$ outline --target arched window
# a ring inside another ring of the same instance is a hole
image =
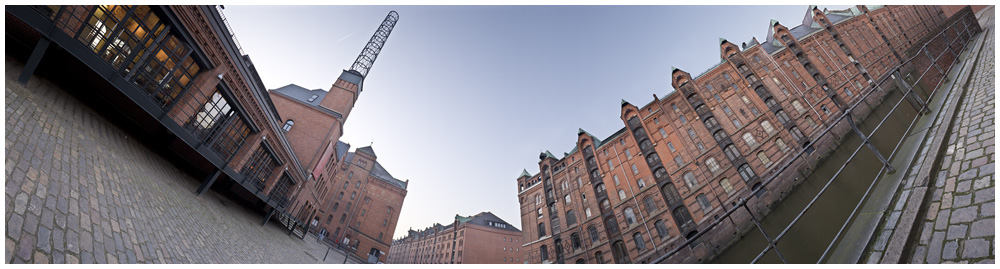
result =
[[[604,183],[599,183],[596,187],[595,185],[595,190],[597,193],[599,195],[607,191],[606,190]]]
[[[719,142],[723,141],[726,137],[728,135],[724,132],[725,131],[720,129],[720,130],[714,133],[713,136],[716,141]]]
[[[731,184],[727,178],[723,178],[719,180],[719,183],[720,185],[726,193],[732,192],[733,188]]]
[[[748,181],[752,179],[755,175],[756,176],[752,169],[751,169],[749,165],[745,164],[743,164],[743,165],[739,167],[738,171],[741,176],[744,180],[744,181]]]
[[[569,196],[568,194],[564,196],[564,200],[565,204],[571,204],[571,199],[570,194]]]
[[[713,117],[709,117],[704,120],[707,129],[709,129],[710,130],[715,128],[718,127],[718,123],[716,119]]]
[[[647,163],[651,166],[656,165],[654,164],[660,163],[660,158],[657,153],[653,152],[653,153],[648,154],[646,158]]]
[[[678,155],[679,156],[675,156],[674,160],[677,166],[679,166],[679,167],[683,165],[683,161],[682,157]]]
[[[620,199],[620,200],[624,200],[626,199],[626,195],[624,191],[625,190],[619,190],[618,194]]]
[[[668,142],[667,144],[668,148],[671,152],[675,152],[676,150],[676,149],[671,142]]]
[[[743,139],[750,148],[753,148],[757,146],[757,142],[756,140],[751,133],[747,132],[748,133],[744,133],[742,136]]]
[[[603,252],[599,251],[598,251],[594,254],[595,256],[596,262],[599,264],[604,264],[606,263],[604,259]]]
[[[284,124],[285,125],[281,128],[286,132],[290,131],[290,130],[294,124],[294,121],[290,119]]]
[[[344,194],[344,192],[340,192],[338,195],[337,199],[339,200],[340,198],[341,200]]]
[[[675,209],[674,209],[672,213],[674,217],[676,222],[680,224],[683,227],[688,225],[693,224],[693,221],[690,214],[685,206],[681,206]]]
[[[640,232],[637,232],[633,234],[633,239],[635,244],[638,251],[642,251],[646,249],[646,245]]]
[[[692,172],[688,172],[684,174],[683,178],[687,186],[692,189],[698,184],[697,180],[693,174]]]
[[[769,167],[772,163],[767,156],[765,152],[761,151],[756,154],[759,159],[761,162],[765,167]]]
[[[621,239],[612,244],[612,253],[617,264],[627,264],[631,263],[625,243]]]
[[[669,236],[669,233],[667,229],[663,220],[657,220],[654,225],[654,226],[657,231],[659,237],[662,238]]]
[[[335,211],[333,212],[337,211],[338,207],[339,207],[339,203],[335,203],[331,211]]]
[[[350,199],[353,200],[356,196],[356,192],[352,192]]]
[[[535,202],[536,206],[537,204],[541,204],[542,202],[541,196],[540,194],[536,194],[535,197]]]
[[[575,232],[570,235],[572,247],[574,249],[578,249],[582,246],[581,241],[578,233]]]
[[[538,230],[539,238],[543,237],[547,234],[546,233],[544,222],[539,222],[538,226]]]
[[[592,242],[597,242],[599,239],[599,235],[597,230],[595,226],[591,225],[587,227],[587,230],[589,235]]]
[[[731,145],[727,145],[724,149],[724,153],[731,161],[736,159],[741,156],[741,155],[734,145],[730,144]]]
[[[340,223],[344,223],[344,222],[346,219],[346,214],[342,214],[342,216],[339,221]]]
[[[707,213],[711,211],[711,206],[705,194],[697,194],[696,199],[703,212]]]
[[[576,224],[577,220],[576,219],[575,213],[573,210],[569,210],[566,214],[567,227]]]
[[[540,248],[540,252],[541,260],[544,261],[548,260],[549,259],[548,254],[547,247],[546,245],[542,245]]]
[[[770,135],[774,133],[775,131],[774,127],[771,124],[771,123],[765,120],[760,123],[760,124],[764,131]]]
[[[619,232],[618,223],[613,216],[605,219],[605,226],[606,230],[612,234],[618,234]]]
[[[681,202],[680,197],[675,187],[672,183],[667,183],[662,187],[661,191],[665,198],[668,205],[675,205]]]
[[[792,103],[792,105],[797,112],[800,113],[800,114],[805,112],[806,110],[798,100],[793,100]]]
[[[661,167],[658,167],[654,172],[654,177],[661,180],[666,178],[668,174],[665,168]]]
[[[776,117],[781,124],[785,124],[790,121],[790,119],[786,113],[782,110],[779,110],[775,112]]]
[[[705,162],[707,167],[709,168],[710,172],[714,173],[718,171],[720,168],[714,157],[710,157]]]
[[[643,201],[645,205],[646,209],[647,212],[651,214],[658,209],[655,201],[653,197],[651,196],[646,196]]]
[[[772,98],[771,99],[770,97],[765,100],[765,105],[769,108],[773,108],[778,106],[777,102]]]
[[[628,225],[630,225],[636,222],[634,211],[631,207],[627,207],[624,211],[624,214],[627,226]]]
[[[775,143],[782,152],[783,150],[783,152],[788,150],[788,148],[784,141],[780,138],[775,139]]]
[[[588,207],[589,208],[585,208],[585,213],[586,217],[590,218],[592,214],[590,208]]]

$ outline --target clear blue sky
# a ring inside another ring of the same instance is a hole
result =
[[[718,37],[723,37],[738,45],[755,36],[763,42],[770,18],[790,27],[800,24],[808,6],[226,6],[225,13],[243,47],[254,62],[266,87],[272,89],[293,83],[311,89],[328,90],[342,70],[348,68],[388,12],[395,9],[401,17],[370,72],[356,106],[346,123],[343,139],[355,148],[373,143],[379,161],[394,177],[411,180],[394,237],[402,237],[409,228],[420,229],[437,222],[449,223],[455,214],[469,215],[488,210],[519,228],[520,220],[515,179],[525,167],[531,173],[537,173],[538,153],[548,149],[559,158],[573,147],[580,127],[602,139],[621,128],[620,98],[641,106],[651,101],[653,93],[661,97],[672,91],[669,75],[671,65],[697,75],[719,62]]]

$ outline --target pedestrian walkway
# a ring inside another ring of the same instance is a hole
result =
[[[995,174],[994,135],[995,97],[995,48],[993,22],[993,8],[991,7],[982,19],[986,39],[952,128],[944,157],[939,161],[940,169],[936,183],[931,189],[931,199],[924,219],[918,228],[919,238],[908,261],[912,263],[995,263]]]
[[[189,176],[61,89],[44,79],[33,77],[27,86],[15,82],[24,64],[6,56],[5,69],[5,224],[5,263],[322,263],[327,248],[309,237],[305,241],[291,235],[273,222],[261,227],[261,216],[211,191],[199,199],[194,193],[200,181]],[[326,263],[344,263],[343,252],[332,250]]]

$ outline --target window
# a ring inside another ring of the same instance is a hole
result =
[[[677,165],[678,166],[682,166],[683,162],[683,160],[681,156],[675,156],[674,160]]]
[[[718,94],[714,94],[713,97],[716,101],[720,101],[721,102],[722,100],[720,96]]]
[[[537,204],[541,204],[542,202],[542,200],[540,194],[536,194],[535,197],[535,202],[536,206]]]
[[[542,208],[538,208],[537,211],[537,218],[542,218],[543,216],[543,210]]]
[[[714,91],[714,89],[711,84],[706,84],[706,88],[710,91]]]
[[[688,172],[683,175],[683,178],[685,182],[685,183],[689,188],[694,189],[698,182],[692,172]]]
[[[367,197],[365,197],[364,202],[366,204],[370,204],[371,200],[371,198]]]
[[[728,106],[723,106],[722,108],[726,115],[730,115],[731,116],[733,114],[731,110]]]
[[[631,154],[629,149],[625,149],[625,154],[628,160],[631,160],[632,158],[632,154]]]
[[[730,80],[731,78],[728,73],[723,73],[723,77],[727,80]]]
[[[614,164],[613,166],[612,160],[608,160],[607,163],[609,168],[607,169],[612,170],[614,169]]]
[[[582,245],[581,244],[580,238],[578,233],[573,233],[570,235],[572,247],[573,249],[577,249],[581,248]]]
[[[568,194],[564,196],[564,198],[565,204],[569,204],[571,203],[571,199],[570,194],[569,196]]]
[[[735,127],[738,129],[742,127],[742,123],[738,119],[734,117],[732,120]]]
[[[313,95],[309,98],[308,98],[307,102],[312,102],[319,97],[317,96],[319,95]]]
[[[674,145],[670,142],[667,143],[668,149],[672,152],[676,152],[676,147],[675,149]]]
[[[686,124],[687,122],[686,117],[684,115],[680,115],[679,117],[681,124]]]
[[[573,210],[569,210],[566,214],[567,223],[567,227],[576,224],[577,220],[576,219],[575,213]]]
[[[575,178],[577,179],[578,187],[583,187],[584,183],[583,185],[582,178],[580,177]]]
[[[638,251],[644,251],[646,247],[646,245],[640,232],[637,232],[633,234],[633,239],[636,245]]]
[[[619,190],[618,193],[620,200],[622,200],[626,199],[626,195],[624,191],[623,190]]]
[[[757,153],[757,156],[760,160],[762,164],[766,167],[772,166],[771,165],[772,163],[767,156],[763,151]]]
[[[637,184],[640,189],[645,187],[645,184],[642,178],[641,178],[637,180]]]
[[[592,215],[591,210],[589,208],[585,208],[585,214],[587,218],[591,217]]]
[[[592,225],[590,226],[588,226],[587,231],[588,229],[588,233],[592,242],[597,242],[599,239],[599,237],[597,229]]]
[[[357,180],[355,188],[360,188],[361,184],[361,183],[362,182],[358,181]]]
[[[703,212],[706,213],[710,212],[712,208],[711,207],[710,203],[707,198],[705,194],[697,194],[696,199]]]
[[[599,264],[604,264],[606,263],[604,259],[603,253],[600,251],[599,251],[594,254],[595,256],[596,262]]]
[[[731,83],[731,87],[733,88],[733,90],[739,91],[739,87],[734,83],[732,85]]]
[[[340,192],[337,197],[337,199],[342,199],[342,198],[344,194],[344,192]]]
[[[655,124],[659,124],[659,122],[658,118],[654,117],[654,122]]]
[[[335,203],[331,211],[335,211],[333,212],[337,211],[338,207],[339,207],[339,203]]]
[[[665,238],[669,236],[669,233],[667,229],[663,220],[657,220],[654,224],[654,226],[658,234],[659,238]]]
[[[360,213],[360,216],[364,216],[366,212],[365,208],[364,210],[363,208]]]
[[[691,139],[695,140],[697,139],[697,135],[696,134],[693,130],[693,129],[688,128],[690,129],[687,129],[688,134]]]
[[[356,192],[352,192],[350,199],[353,200],[356,196]]]
[[[569,183],[568,182],[564,180],[565,181],[561,181],[561,186],[562,190],[567,190],[569,186]]]
[[[723,178],[719,180],[719,183],[720,185],[726,193],[728,193],[732,191],[733,189],[732,185],[730,183],[727,178]]]
[[[348,179],[352,178],[354,173],[353,172],[352,170],[350,173],[349,171],[348,178]],[[347,183],[346,181],[345,184]],[[345,187],[346,189],[346,184]]]
[[[613,175],[613,180],[616,186],[620,185],[620,182],[617,175]]]
[[[806,122],[806,128],[812,129],[816,127],[816,123],[815,122],[810,116],[806,116],[805,118]]]
[[[798,100],[793,100],[792,103],[793,106],[798,113],[804,113],[806,110]]]
[[[341,217],[339,222],[342,224],[346,219],[346,214],[342,214],[342,217]]]
[[[647,196],[643,201],[645,205],[646,209],[647,212],[651,214],[658,209],[655,200],[652,196]]]
[[[711,157],[706,160],[706,166],[708,166],[709,170],[713,173],[717,172],[720,168],[714,157]]]
[[[627,226],[628,225],[630,225],[636,222],[634,211],[631,207],[629,207],[624,210],[624,214]]]
[[[789,149],[785,143],[781,138],[777,138],[775,141],[776,144],[779,148],[783,152],[788,150]]]
[[[770,135],[774,134],[775,130],[771,124],[767,120],[763,121],[760,124],[764,131]]]
[[[292,120],[288,120],[282,128],[285,132],[291,131],[290,130],[294,124],[294,121]]]
[[[538,230],[539,238],[544,237],[546,234],[544,222],[540,222],[538,225]]]
[[[744,164],[738,168],[738,171],[740,175],[744,180],[745,181],[749,181],[754,177],[756,176],[752,169],[751,169],[749,165],[745,164]]]
[[[665,130],[666,129],[661,128],[660,127],[658,131],[660,134],[662,139],[663,138],[667,138],[667,134]]]
[[[676,112],[679,112],[679,109],[677,105],[675,104],[671,104],[671,108]]]
[[[639,172],[639,171],[636,165],[634,164],[632,164],[631,167],[634,174],[638,174]]]
[[[743,134],[743,139],[751,149],[757,146],[757,142],[753,135],[748,132]]]

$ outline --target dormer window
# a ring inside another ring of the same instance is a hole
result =
[[[315,101],[314,100],[318,98],[318,95],[313,95],[306,101],[311,102]]]
[[[290,130],[294,124],[294,121],[292,120],[288,120],[282,128],[285,132],[291,131]]]

